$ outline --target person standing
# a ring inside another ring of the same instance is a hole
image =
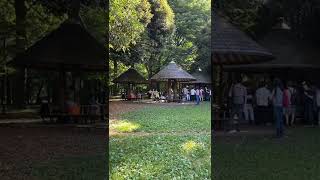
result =
[[[280,79],[275,79],[275,84],[274,89],[272,92],[272,96],[274,112],[274,116],[276,125],[276,136],[279,138],[283,136],[284,135],[283,110],[283,94],[282,85]]]
[[[200,92],[199,88],[196,88],[195,92],[196,91],[195,95],[196,97],[196,105],[199,105],[200,101]]]
[[[191,101],[194,101],[195,99],[196,92],[194,88],[192,86],[191,92],[190,90],[191,97]]]
[[[182,91],[183,93],[183,97],[184,101],[187,101],[188,90],[187,87],[188,86],[184,87]]]
[[[286,120],[285,123],[288,127],[290,125],[289,122],[289,115],[291,114],[290,109],[291,101],[290,103],[291,97],[291,92],[289,90],[287,83],[285,83],[283,91],[283,108],[285,119]]]
[[[290,111],[289,116],[291,116],[291,121],[289,121],[289,124],[292,126],[294,124],[296,111],[296,107],[298,104],[298,93],[296,88],[294,88],[292,82],[290,83],[288,83],[288,88],[291,96],[290,99]]]
[[[309,86],[308,83],[304,82],[301,84],[303,85],[304,99],[304,119],[308,126],[309,125],[313,125],[314,120],[313,113],[314,102],[313,101],[314,98],[312,90]]]
[[[204,99],[204,91],[202,87],[201,87],[199,91],[200,91],[200,96],[199,94],[200,100],[201,101],[205,100]]]
[[[186,93],[187,96],[187,101],[190,101],[190,94],[189,87],[187,87],[187,92],[186,90],[187,94]]]
[[[268,89],[266,84],[262,82],[260,82],[260,88],[257,89],[255,93],[256,105],[257,105],[256,112],[257,117],[256,119],[264,124],[266,124],[268,120],[268,110],[269,102],[271,99],[271,93],[269,89]],[[257,120],[256,123],[258,123]]]
[[[245,99],[247,95],[247,91],[245,86],[242,85],[242,79],[240,76],[237,80],[237,83],[232,86],[229,92],[229,96],[230,96],[232,101],[231,114],[230,118],[231,122],[230,124],[231,126],[235,125],[235,129],[236,131],[240,131],[239,128],[239,124],[243,119],[243,110],[245,102]],[[235,130],[230,130],[233,131]]]
[[[244,114],[246,122],[249,122],[250,124],[254,124],[255,122],[253,107],[253,93],[251,89],[247,90],[247,95],[245,99],[244,110]]]

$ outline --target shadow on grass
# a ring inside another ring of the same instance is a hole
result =
[[[102,180],[106,179],[107,173],[107,156],[99,155],[94,155],[96,156],[78,157],[66,158],[59,160],[54,161],[50,161],[38,164],[38,165],[33,167],[31,175],[34,179],[45,180],[69,180],[73,179],[80,180],[97,179]]]

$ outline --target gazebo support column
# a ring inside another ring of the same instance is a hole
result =
[[[64,105],[66,104],[64,104],[65,100],[65,91],[66,77],[65,79],[66,75],[66,72],[64,70],[60,70],[59,75],[59,82],[60,86],[59,89],[59,98],[58,96],[59,101],[58,104],[61,111],[64,111],[65,109]]]

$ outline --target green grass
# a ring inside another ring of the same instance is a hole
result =
[[[266,180],[273,180],[277,179],[286,180],[311,180],[320,179],[320,168],[319,164],[320,156],[320,143],[319,128],[299,128],[289,130],[286,138],[280,140],[269,137],[256,136],[230,137],[228,138],[224,137],[216,140],[214,146],[214,175],[215,179],[232,180],[249,180],[253,179]]]
[[[133,132],[137,130],[137,128],[138,130],[140,126],[139,124],[126,121],[122,120],[123,121],[118,121],[111,125],[110,128],[112,128],[119,132]]]
[[[182,106],[172,107],[152,107],[146,108],[136,111],[124,114],[122,117],[123,118],[139,124],[141,125],[139,131],[150,132],[157,132],[180,131],[210,131],[210,124],[211,112],[209,103],[203,103],[199,106],[193,105]]]
[[[133,132],[129,135],[123,136],[114,136],[110,137],[109,145],[110,149],[109,155],[110,159],[110,169],[109,171],[111,180],[134,179],[210,179],[211,173],[210,150],[211,152],[210,133],[210,103],[204,103],[199,106],[156,107],[149,107],[125,114],[121,117],[128,122],[140,126],[135,130],[140,133]],[[122,130],[117,130],[111,123],[110,127],[119,132]],[[203,132],[203,134],[196,133]]]
[[[110,176],[112,180],[133,179],[178,179],[188,179],[192,178],[197,179],[210,179],[210,135],[198,136],[186,136],[164,135],[153,135],[155,136],[139,137],[134,137],[112,138],[110,142]],[[188,142],[191,141],[202,144],[202,147],[198,147],[192,150],[190,150],[186,153],[183,147]]]
[[[107,161],[105,156],[95,155],[96,156],[77,157],[69,158],[65,158],[60,160],[50,161],[40,163],[32,168],[31,176],[35,179],[43,180],[70,179],[84,180],[93,179],[102,179],[100,180],[106,179],[107,175],[106,168],[107,170]]]

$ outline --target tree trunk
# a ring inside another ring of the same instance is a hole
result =
[[[15,4],[16,26],[16,47],[17,53],[20,53],[24,51],[26,46],[25,39],[26,41],[26,9],[25,0],[15,0]],[[18,68],[15,75],[14,76],[14,82],[15,80],[14,87],[13,97],[14,99],[14,104],[16,108],[24,108],[25,102],[24,103],[25,91],[25,69],[23,68]]]
[[[113,59],[113,64],[114,68],[113,75],[114,73],[114,78],[116,78],[118,74],[118,63],[116,59]],[[118,88],[116,83],[113,87],[113,95],[117,95],[118,93]]]

